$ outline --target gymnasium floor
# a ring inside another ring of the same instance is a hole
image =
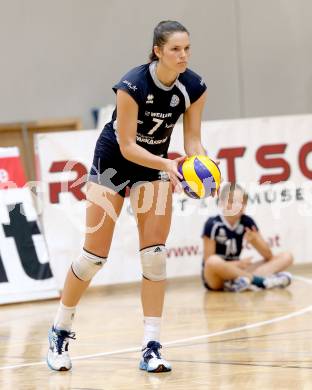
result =
[[[138,370],[139,352],[142,332],[141,311],[138,285],[124,286],[118,292],[116,288],[92,289],[84,296],[76,316],[75,328],[77,339],[71,343],[71,355],[73,359],[73,370],[69,372],[54,372],[48,369],[44,362],[47,346],[47,330],[51,323],[57,306],[57,300],[5,306],[1,307],[0,328],[0,389],[76,390],[145,389],[187,390],[208,389],[282,389],[307,390],[312,389],[312,269],[305,266],[293,270],[298,277],[289,288],[261,292],[231,293],[207,293],[201,285],[199,278],[185,279],[171,282],[168,287],[162,331],[165,357],[174,365],[172,373],[150,374]]]

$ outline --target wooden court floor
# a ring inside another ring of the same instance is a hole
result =
[[[71,343],[71,355],[74,359],[72,372],[54,372],[48,369],[44,362],[47,348],[47,333],[58,303],[54,300],[33,303],[9,305],[0,307],[0,390],[45,389],[107,390],[112,389],[155,389],[176,390],[219,389],[312,390],[312,268],[302,267],[293,270],[298,277],[289,288],[261,292],[229,293],[211,293],[204,290],[198,277],[169,282],[162,330],[163,354],[173,365],[172,373],[150,374],[138,370],[139,352],[142,332],[141,311],[138,285],[125,286],[119,290],[106,288],[90,290],[82,300],[77,314],[74,328],[78,339]]]

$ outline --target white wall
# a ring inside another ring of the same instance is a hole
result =
[[[275,115],[289,113],[307,113],[312,111],[312,25],[311,21],[312,11],[312,2],[308,0],[264,0],[258,1],[240,0],[240,21],[241,53],[243,76],[243,90],[245,114],[249,116]]]
[[[307,112],[312,112],[312,48],[310,16],[312,12],[312,2],[308,0],[172,0],[168,1],[124,0],[0,0],[0,122],[6,122],[47,118],[75,116],[82,116],[85,128],[92,127],[91,109],[113,102],[114,96],[110,86],[131,67],[145,62],[151,46],[153,26],[159,21],[165,19],[176,19],[184,23],[191,33],[192,43],[192,56],[191,67],[204,76],[210,91],[204,119],[214,119]]]

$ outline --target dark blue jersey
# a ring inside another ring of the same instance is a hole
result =
[[[253,219],[247,215],[243,215],[237,223],[233,227],[228,223],[222,215],[217,215],[217,216],[209,218],[205,224],[204,229],[202,236],[204,236],[216,241],[216,254],[222,257],[227,260],[236,260],[239,258],[242,248],[243,239],[245,232],[245,228],[247,227],[251,229],[254,227],[258,230],[257,226]]]
[[[129,71],[112,89],[116,92],[120,89],[126,91],[135,101],[138,105],[138,113],[136,143],[156,155],[162,156],[166,156],[168,149],[173,128],[179,118],[188,108],[193,103],[205,92],[206,86],[201,77],[189,69],[179,75],[175,82],[169,87],[162,84],[158,79],[156,75],[156,68],[157,62],[148,63],[137,67]],[[118,137],[116,131],[116,107],[112,116],[112,120],[105,126],[104,131],[105,135],[118,142]]]

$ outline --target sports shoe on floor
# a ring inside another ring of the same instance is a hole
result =
[[[223,286],[224,291],[229,292],[240,292],[253,289],[253,287],[249,278],[242,276],[241,277],[237,277],[236,279],[224,282],[224,288]]]
[[[292,275],[288,272],[278,272],[278,273],[265,277],[264,284],[266,289],[269,289],[277,287],[283,288],[289,286],[292,280]]]
[[[162,347],[160,343],[156,341],[149,341],[146,348],[143,349],[142,359],[140,362],[139,368],[148,372],[152,372],[156,373],[165,372],[171,371],[171,365],[165,360],[161,356],[159,351]]]
[[[49,367],[53,370],[60,371],[65,371],[70,370],[72,366],[70,357],[69,356],[68,349],[69,339],[75,339],[75,333],[64,330],[55,329],[54,326],[49,330],[48,336],[49,342],[49,348],[47,356],[47,363]]]

